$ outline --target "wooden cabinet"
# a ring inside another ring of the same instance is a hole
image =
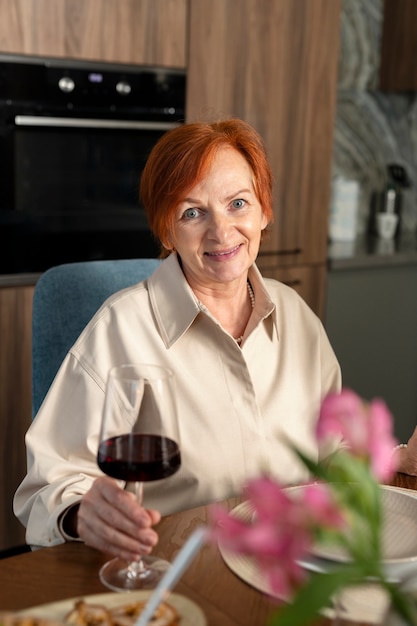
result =
[[[187,121],[229,116],[241,117],[256,127],[266,142],[276,183],[275,198],[275,222],[269,240],[264,242],[261,253],[268,256],[265,267],[291,267],[325,263],[327,252],[327,225],[330,190],[333,136],[335,114],[341,4],[340,0],[273,0],[210,0],[193,0],[190,4]]]
[[[31,421],[31,327],[33,286],[22,287],[0,287],[0,421],[1,426],[0,451],[1,476],[0,487],[0,550],[24,543],[24,530],[13,514],[12,503],[15,490],[24,476],[26,468],[26,454],[24,440],[25,433]]]
[[[170,66],[182,68],[186,67],[186,18],[187,0],[57,0],[24,0],[20,1],[0,0],[0,52],[57,57],[64,57]]]
[[[380,89],[390,91],[417,91],[417,66],[416,62],[417,52],[417,2],[413,0],[384,0],[383,21],[381,45],[380,76]]]

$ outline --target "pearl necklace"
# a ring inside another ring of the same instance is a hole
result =
[[[253,309],[255,305],[255,297],[253,289],[249,281],[247,281],[247,287],[251,305],[252,310]],[[243,339],[243,335],[241,335],[241,336],[235,339],[236,343],[240,346]]]
[[[247,281],[247,286],[251,304],[251,308],[253,309],[255,305],[255,297],[253,289],[249,281]]]

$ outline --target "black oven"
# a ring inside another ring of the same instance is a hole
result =
[[[6,55],[0,55],[0,274],[31,272],[41,272],[55,264],[81,260],[150,257],[158,255],[159,249],[151,235],[138,196],[140,175],[150,150],[161,135],[169,129],[184,122],[186,78],[184,71],[166,68]]]

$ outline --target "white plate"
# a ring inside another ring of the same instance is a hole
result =
[[[381,486],[381,498],[383,514],[382,543],[384,564],[398,564],[417,560],[417,493],[414,496],[391,487]],[[345,553],[335,548],[320,546],[316,546],[313,552],[315,556],[339,562],[346,562],[350,559]]]
[[[381,497],[383,512],[382,544],[383,554],[383,565],[389,577],[398,580],[409,568],[415,568],[417,564],[417,492],[389,486],[381,486]],[[319,571],[330,571],[334,566],[349,560],[349,556],[339,548],[319,545],[314,547],[311,557],[302,560],[302,565],[308,569]],[[300,486],[287,489],[289,491],[295,494],[304,488]]]
[[[343,608],[342,619],[356,622],[379,625],[381,624],[388,608],[389,601],[384,591],[377,585],[371,583],[344,590],[339,598]],[[250,585],[266,594],[271,594],[267,579],[263,575],[254,559],[248,556],[231,553],[219,541],[219,550],[227,566],[240,578]],[[327,572],[336,567],[340,567],[339,563],[313,558],[301,564],[311,571]],[[244,521],[250,521],[253,516],[253,507],[248,501],[242,503],[233,509],[233,515]],[[334,619],[335,615],[333,609],[323,609],[322,614],[330,619]],[[282,601],[286,598],[278,598]]]
[[[98,594],[74,598],[52,603],[44,604],[17,612],[16,616],[30,616],[49,619],[58,621],[62,621],[65,617],[72,609],[77,600],[83,600],[88,603],[101,604],[108,608],[139,601],[145,601],[150,597],[151,591],[135,591],[124,593],[113,593]],[[178,594],[172,593],[166,601],[173,605],[181,616],[181,626],[206,626],[206,619],[200,607],[184,596]]]
[[[386,519],[383,530],[384,570],[389,579],[394,582],[401,581],[408,574],[417,569],[417,491],[389,486],[381,486],[384,510],[386,514]],[[310,571],[327,573],[339,568],[346,560],[346,555],[317,546],[311,555],[307,555],[299,561],[300,565]],[[239,555],[228,554],[223,547],[219,545],[222,555],[227,554],[225,559],[227,564],[246,581],[262,591],[267,591],[268,587],[250,558]],[[253,515],[253,510],[249,502],[243,502],[232,511],[242,519],[249,521]],[[287,491],[298,491],[304,487],[288,487]]]

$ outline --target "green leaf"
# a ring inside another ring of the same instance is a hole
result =
[[[386,582],[385,587],[391,595],[392,607],[404,620],[408,624],[413,625],[417,625],[417,612],[416,599],[412,595],[401,590],[396,584]]]
[[[381,541],[382,512],[380,486],[371,471],[368,460],[353,456],[347,450],[341,450],[335,453],[329,463],[324,464],[313,461],[295,446],[291,446],[293,450],[312,475],[328,484],[336,500],[345,513],[350,527],[346,533],[328,531],[320,532],[320,540],[325,541],[328,545],[337,544],[341,546],[349,553],[353,560],[363,564],[368,563],[368,575],[379,575],[382,550]]]
[[[341,589],[360,580],[362,572],[354,566],[347,566],[342,569],[328,574],[314,573],[310,576],[306,584],[298,590],[296,596],[293,601],[285,605],[276,612],[268,623],[268,626],[305,626],[316,621],[319,616],[322,609],[331,606],[333,596]]]

